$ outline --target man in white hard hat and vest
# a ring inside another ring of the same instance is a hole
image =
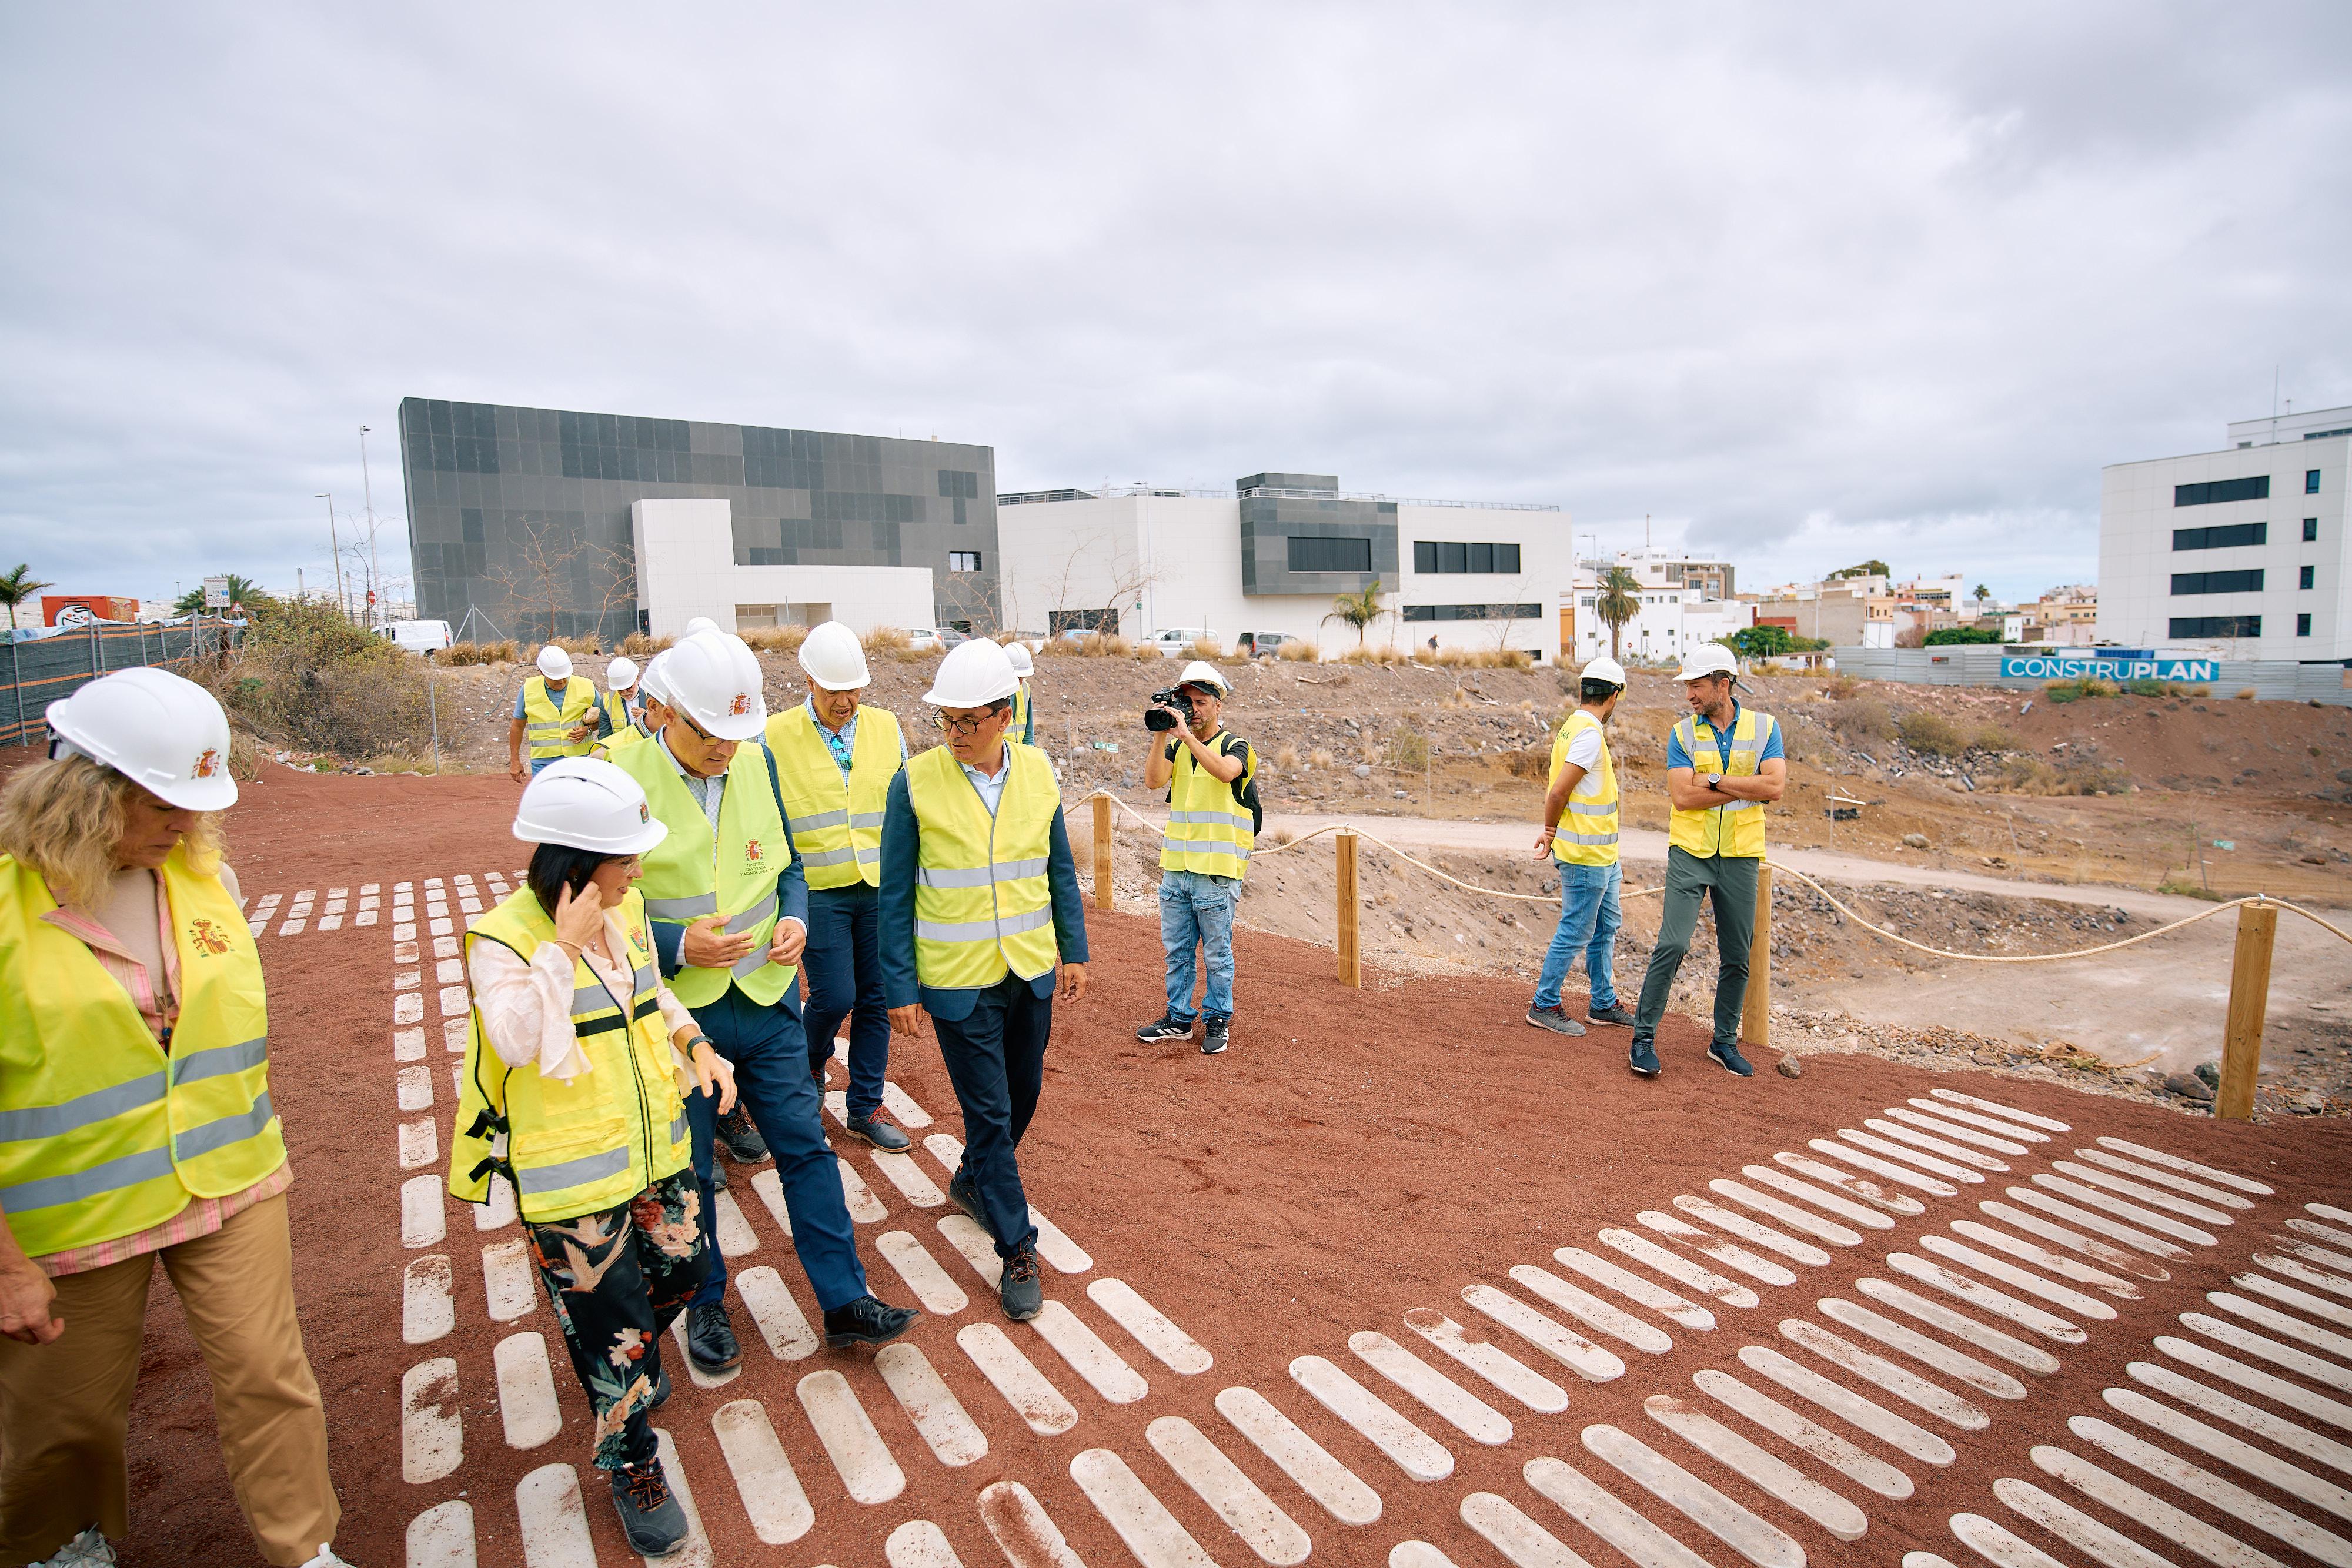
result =
[[[1686,656],[1676,677],[1684,684],[1690,713],[1671,730],[1667,748],[1670,838],[1659,935],[1648,964],[1636,1011],[1629,1064],[1638,1076],[1655,1077],[1661,1067],[1653,1044],[1678,967],[1686,955],[1701,902],[1711,902],[1719,956],[1709,1057],[1727,1071],[1745,1078],[1754,1071],[1738,1049],[1755,915],[1759,868],[1766,851],[1765,808],[1782,795],[1787,773],[1780,727],[1774,717],[1737,702],[1738,660],[1729,648],[1709,642]]]
[[[1232,932],[1234,911],[1256,831],[1255,758],[1248,743],[1223,729],[1222,714],[1229,686],[1215,667],[1202,660],[1188,663],[1177,685],[1185,710],[1153,709],[1173,730],[1164,746],[1155,746],[1145,768],[1145,788],[1167,790],[1170,812],[1161,851],[1160,919],[1166,966],[1164,1013],[1136,1031],[1145,1043],[1191,1038],[1194,1016],[1192,998],[1196,967],[1205,971],[1200,1010],[1203,1054],[1221,1054],[1229,1045],[1234,976]]]
[[[1591,1022],[1630,1027],[1634,1017],[1619,1004],[1612,984],[1613,942],[1620,926],[1619,786],[1604,729],[1626,689],[1626,674],[1618,662],[1602,656],[1588,663],[1580,674],[1580,704],[1558,730],[1552,747],[1549,787],[1543,809],[1544,825],[1534,846],[1537,854],[1549,854],[1560,877],[1562,914],[1543,964],[1527,1022],[1563,1035],[1582,1035],[1585,1026],[1568,1015],[1561,1001],[1562,984],[1579,951],[1584,954],[1590,990],[1587,1016]]]
[[[838,621],[814,627],[796,653],[809,689],[806,700],[770,718],[765,737],[776,761],[795,850],[809,884],[808,999],[805,1019],[812,1080],[822,1086],[836,1029],[850,1018],[845,1130],[886,1151],[903,1152],[912,1142],[881,1107],[891,1037],[878,948],[881,839],[887,789],[908,756],[899,723],[888,710],[863,704],[861,694],[872,682],[858,635]]]
[[[605,672],[606,691],[599,701],[605,716],[600,727],[601,734],[610,736],[632,726],[637,717],[638,705],[635,689],[641,679],[640,669],[633,660],[624,656],[610,660]]]
[[[526,682],[517,696],[509,729],[509,773],[517,783],[527,782],[530,776],[560,758],[587,755],[602,734],[608,733],[609,715],[601,711],[593,683],[585,677],[575,677],[570,655],[551,642],[542,646],[536,658],[539,677]]]
[[[874,1298],[858,1259],[837,1165],[821,1124],[821,1099],[808,1074],[794,967],[806,942],[806,889],[782,801],[778,771],[761,737],[767,717],[759,661],[738,636],[713,631],[687,637],[663,656],[662,677],[673,716],[652,740],[620,750],[610,759],[644,789],[650,811],[668,827],[667,836],[644,857],[641,892],[663,974],[733,1070],[739,1097],[772,1155],[792,1223],[793,1244],[823,1312],[828,1344],[877,1343],[901,1333],[918,1314]],[[738,1364],[741,1354],[723,1300],[726,1262],[716,1245],[713,1171],[717,1106],[712,1095],[697,1092],[687,1099],[711,1272],[688,1309],[688,1354],[707,1373]]]
[[[1058,977],[1060,999],[1075,1003],[1086,995],[1087,951],[1081,896],[1052,765],[1042,752],[1006,738],[1017,678],[999,644],[975,638],[948,653],[923,700],[936,708],[947,742],[915,755],[889,783],[881,848],[880,947],[892,1026],[900,1036],[914,1037],[924,1011],[930,1013],[964,1122],[965,1150],[948,1196],[990,1232],[1002,1264],[999,1297],[1008,1317],[1025,1322],[1043,1311],[1034,1237],[1015,1153],[1036,1108]]]
[[[590,754],[593,757],[609,758],[614,753],[649,739],[671,720],[672,713],[664,695],[666,689],[661,682],[660,668],[665,653],[657,653],[649,660],[635,683],[635,712],[631,723],[601,737]]]
[[[1014,697],[1012,721],[1008,732],[1008,737],[1027,745],[1034,745],[1034,720],[1032,685],[1034,670],[1034,658],[1025,642],[1016,639],[1003,644],[1007,658],[1020,683]]]

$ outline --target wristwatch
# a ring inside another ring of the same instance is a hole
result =
[[[1719,772],[1709,776],[1706,781],[1709,788],[1719,792],[1721,784],[1725,776]]]
[[[715,1044],[707,1034],[697,1033],[686,1042],[686,1049],[689,1054],[694,1047],[700,1045],[710,1045],[715,1051]]]

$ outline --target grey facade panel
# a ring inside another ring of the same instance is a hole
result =
[[[737,563],[926,566],[933,570],[940,618],[994,630],[1000,599],[993,572],[949,574],[949,550],[980,550],[985,563],[997,560],[993,449],[983,445],[407,398],[400,405],[401,457],[409,497],[418,615],[447,621],[467,637],[601,636],[608,645],[638,626],[629,507],[640,498],[727,499]]]
[[[1395,505],[1368,500],[1244,497],[1239,502],[1244,595],[1333,595],[1360,591],[1377,579],[1392,587],[1400,581],[1398,534]],[[1370,570],[1292,570],[1290,540],[1295,538],[1368,540]]]
[[[1330,475],[1311,475],[1266,472],[1236,479],[1236,489],[1244,492],[1256,488],[1337,491],[1339,476]]]

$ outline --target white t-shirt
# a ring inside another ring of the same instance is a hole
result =
[[[1571,791],[1573,796],[1590,798],[1598,795],[1601,788],[1598,768],[1603,747],[1603,734],[1597,726],[1579,727],[1569,742],[1563,762],[1583,768],[1585,773]]]

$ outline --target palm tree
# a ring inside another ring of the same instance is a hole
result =
[[[1612,658],[1618,658],[1621,628],[1638,614],[1640,581],[1629,569],[1611,566],[1602,572],[1594,608],[1597,615],[1610,628]]]
[[[1971,597],[1976,600],[1980,607],[1991,596],[1989,587],[1983,583],[1979,583],[1973,589]]]
[[[1338,621],[1358,631],[1360,649],[1363,644],[1368,628],[1389,612],[1378,602],[1382,591],[1381,580],[1376,576],[1360,593],[1338,595],[1334,601],[1334,610],[1323,618],[1323,623]]]
[[[226,574],[230,608],[244,608],[259,591],[259,586],[251,580],[235,573]],[[181,594],[173,603],[174,612],[180,614],[197,614],[206,609],[204,587],[200,585]]]
[[[16,608],[26,600],[54,583],[32,579],[28,563],[21,563],[0,577],[0,604],[6,605],[11,631],[16,630]]]

